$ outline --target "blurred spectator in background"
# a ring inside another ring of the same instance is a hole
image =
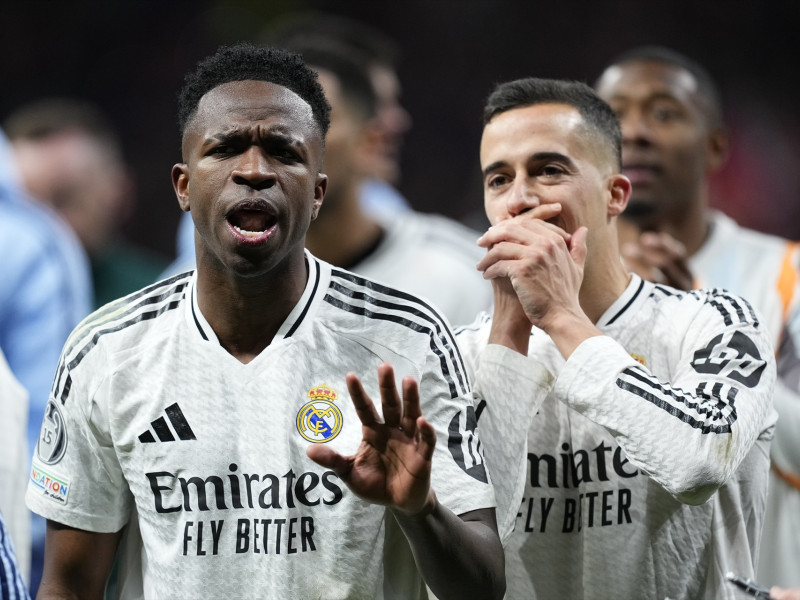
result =
[[[476,313],[491,306],[492,288],[475,268],[484,252],[475,244],[479,234],[454,221],[441,216],[408,211],[385,219],[375,218],[365,210],[359,199],[360,186],[372,171],[370,161],[375,128],[383,128],[376,122],[380,103],[370,80],[369,61],[331,40],[321,37],[315,40],[309,36],[303,40],[296,39],[282,45],[303,55],[306,62],[316,71],[332,109],[323,170],[329,177],[324,202],[317,219],[310,225],[305,245],[313,254],[335,265],[387,283],[431,300],[455,324],[472,322]]]
[[[396,68],[400,53],[394,41],[380,31],[365,23],[337,15],[318,12],[303,12],[290,15],[274,23],[265,30],[265,40],[273,45],[300,46],[316,40],[331,40],[348,48],[362,57],[375,94],[376,106],[372,124],[362,143],[362,159],[366,174],[359,188],[360,201],[365,211],[376,217],[388,217],[400,212],[410,210],[409,202],[394,188],[401,181],[401,154],[404,138],[412,124],[411,117],[400,102],[402,89]]]
[[[6,529],[2,512],[0,510],[0,600],[27,600],[29,597],[21,572],[16,560],[13,541],[9,535]]]
[[[718,88],[704,68],[677,52],[661,47],[639,47],[621,55],[602,73],[596,85],[597,91],[613,108],[621,121],[623,170],[634,186],[630,201],[619,222],[623,254],[630,267],[650,279],[684,287],[720,287],[745,297],[757,308],[776,349],[779,380],[776,384],[774,401],[779,417],[772,446],[772,469],[756,579],[767,585],[800,586],[800,436],[800,317],[800,254],[797,244],[738,226],[731,218],[709,208],[709,176],[722,166],[729,147]]]
[[[24,502],[25,489],[27,484],[29,460],[31,456],[26,439],[26,427],[28,416],[28,396],[26,391],[13,375],[0,348],[0,512],[8,521],[7,532],[13,541],[15,548],[21,551],[17,559],[18,566],[25,579],[29,579],[30,559],[30,523],[29,512]],[[5,541],[0,533],[0,547],[5,546]],[[0,588],[3,580],[0,576]]]
[[[113,127],[105,115],[95,105],[79,100],[54,98],[42,100],[20,107],[6,118],[4,129],[11,142],[22,181],[30,194],[55,209],[73,229],[89,257],[94,291],[94,306],[98,307],[153,282],[168,262],[154,253],[126,242],[120,233],[120,228],[132,210],[134,201],[133,180],[123,159],[121,144]]]
[[[0,346],[14,375],[28,392],[27,442],[29,453],[35,447],[54,375],[62,347],[72,329],[90,311],[92,294],[89,267],[85,254],[73,232],[54,211],[35,200],[24,189],[10,144],[0,130],[0,278],[4,284],[0,288]],[[32,524],[31,590],[35,592],[41,575],[45,528],[43,519],[35,517]],[[28,549],[17,548],[17,553],[22,556]],[[26,469],[31,462],[25,460]]]

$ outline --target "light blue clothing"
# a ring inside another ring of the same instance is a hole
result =
[[[34,452],[53,379],[63,345],[73,328],[90,312],[92,295],[89,263],[83,250],[71,229],[50,209],[30,199],[19,182],[8,140],[0,133],[0,346],[15,377],[29,392],[27,435],[29,451]],[[43,522],[37,523],[35,518],[32,531],[32,542],[34,549],[31,578],[33,591],[40,575],[41,565],[37,558],[43,550],[44,538]]]
[[[31,452],[35,447],[45,408],[63,344],[72,330],[91,310],[91,280],[88,260],[75,235],[50,209],[26,197],[14,174],[10,146],[0,132],[0,266],[0,346],[14,375],[29,392],[28,444]]]
[[[375,179],[368,179],[362,183],[360,191],[360,203],[363,209],[369,214],[374,217],[383,219],[404,212],[410,212],[412,208],[404,197],[392,186],[382,181]]]
[[[12,544],[1,515],[0,516],[0,600],[29,600],[29,595],[16,562],[14,551]]]
[[[382,181],[374,179],[368,179],[362,185],[360,191],[360,203],[365,212],[376,218],[383,219],[390,218],[399,213],[410,212],[412,209],[407,200],[392,186]],[[162,274],[161,278],[169,277],[195,268],[194,224],[189,212],[183,214],[179,224],[176,245],[177,257],[166,269]]]

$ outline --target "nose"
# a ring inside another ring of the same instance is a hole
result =
[[[239,160],[231,175],[232,178],[235,183],[248,186],[258,190],[269,188],[276,182],[276,175],[267,156],[265,154],[262,148],[255,146],[251,146],[239,156]]]
[[[652,140],[651,136],[652,132],[648,122],[641,110],[626,110],[624,113],[619,115],[619,119],[623,143],[629,144],[633,143],[638,144],[649,144]]]
[[[515,181],[513,186],[507,198],[507,210],[510,216],[514,217],[534,208],[540,204],[540,200],[531,183],[524,177],[518,177]]]

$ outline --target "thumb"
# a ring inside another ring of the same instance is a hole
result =
[[[578,230],[573,233],[570,242],[570,254],[576,264],[582,268],[584,266],[587,254],[587,240],[588,230],[585,226],[581,226]]]

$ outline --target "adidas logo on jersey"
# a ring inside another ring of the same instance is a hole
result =
[[[143,443],[168,442],[176,441],[176,437],[181,440],[196,440],[195,435],[177,403],[175,403],[164,409],[167,419],[162,416],[151,422],[152,430],[148,429],[138,437],[139,441]],[[157,435],[158,440],[154,437],[153,432]]]

